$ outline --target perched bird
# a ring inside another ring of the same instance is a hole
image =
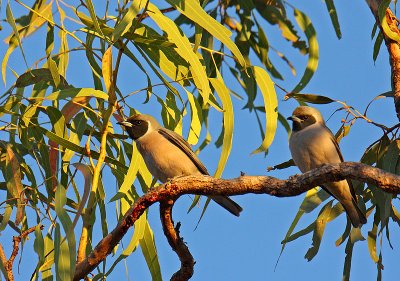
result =
[[[161,126],[152,116],[143,114],[138,114],[130,117],[126,120],[118,123],[124,127],[130,137],[135,141],[139,151],[143,158],[148,169],[155,178],[163,183],[177,176],[198,175],[209,175],[207,170],[192,150],[189,144],[178,134]],[[242,209],[239,205],[228,197],[222,196],[210,196],[210,198],[234,215],[239,216]]]
[[[326,163],[340,163],[344,161],[339,147],[331,131],[326,127],[325,122],[321,114],[317,109],[307,106],[300,106],[296,108],[291,116],[286,119],[293,121],[292,133],[289,140],[289,145],[293,160],[300,170],[303,173]],[[341,181],[331,182],[327,183],[322,186],[325,190],[333,196],[341,203],[350,219],[351,222],[354,227],[359,227],[367,222],[366,218],[360,209],[357,204],[357,198],[350,180],[343,180]]]

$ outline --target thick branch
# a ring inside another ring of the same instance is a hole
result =
[[[192,277],[194,270],[193,270],[195,262],[188,248],[181,237],[179,235],[179,228],[180,224],[179,223],[175,229],[172,217],[172,209],[174,201],[170,200],[166,202],[161,202],[160,207],[160,216],[163,228],[164,233],[171,247],[177,254],[181,262],[181,267],[171,278],[172,281],[177,281],[188,280]]]
[[[286,197],[298,195],[316,186],[321,185],[327,182],[336,181],[344,179],[353,179],[372,184],[380,188],[384,191],[395,194],[400,193],[400,176],[389,173],[383,170],[360,163],[350,162],[345,162],[338,164],[327,164],[303,174],[291,177],[287,180],[283,180],[272,177],[264,176],[242,176],[231,180],[217,179],[210,176],[192,176],[176,178],[150,191],[136,201],[113,231],[99,242],[90,255],[84,260],[77,264],[74,280],[79,280],[85,276],[90,272],[111,253],[112,249],[118,244],[127,231],[142,214],[149,207],[156,202],[168,202],[170,199],[174,201],[182,195],[187,194],[212,195],[239,195],[251,193],[258,194],[267,194],[278,197]]]

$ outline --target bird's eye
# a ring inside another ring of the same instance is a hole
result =
[[[306,120],[310,117],[308,116],[303,116],[303,119]]]
[[[137,120],[136,123],[137,125],[141,125],[142,121],[141,120]]]

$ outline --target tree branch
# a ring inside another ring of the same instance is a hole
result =
[[[161,202],[160,207],[160,215],[161,221],[163,228],[164,233],[171,247],[177,254],[181,262],[181,267],[171,278],[172,281],[179,281],[188,280],[192,277],[194,270],[194,266],[195,262],[188,248],[181,237],[179,235],[179,230],[180,224],[179,222],[175,228],[172,218],[172,209],[174,202],[173,200],[169,200],[165,202]]]
[[[239,195],[251,193],[256,194],[267,194],[278,197],[285,197],[296,196],[316,186],[329,182],[347,179],[354,179],[380,187],[383,191],[395,194],[400,193],[400,176],[392,174],[378,168],[360,163],[350,162],[345,162],[338,164],[327,164],[303,174],[293,176],[286,180],[283,180],[267,176],[242,176],[231,180],[217,179],[210,176],[191,176],[175,178],[160,186],[151,190],[136,201],[111,233],[101,240],[86,259],[77,264],[74,280],[79,280],[85,276],[90,272],[111,253],[112,249],[116,246],[128,230],[143,213],[148,208],[157,201],[167,205],[170,200],[174,201],[184,194],[213,195]]]
[[[0,258],[4,266],[7,276],[5,276],[7,281],[13,281],[14,279],[13,271],[12,269],[14,261],[19,251],[19,245],[22,240],[23,239],[31,233],[34,232],[37,226],[35,226],[28,229],[21,233],[21,235],[17,236],[13,236],[13,250],[7,262],[3,248],[1,244],[0,247]],[[43,225],[39,225],[39,226],[42,231],[44,227]]]
[[[394,97],[395,108],[397,116],[400,121],[400,43],[390,38],[384,31],[381,24],[379,17],[379,7],[383,1],[381,0],[367,0],[367,3],[371,11],[374,16],[379,27],[381,31],[384,36],[385,44],[387,48],[389,54],[391,69],[392,77],[392,89]],[[400,36],[400,31],[398,27],[398,21],[396,17],[388,7],[384,16],[391,32]]]

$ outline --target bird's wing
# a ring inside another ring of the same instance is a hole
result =
[[[325,127],[330,133],[330,138],[335,147],[341,161],[342,162],[344,162],[344,159],[340,149],[338,143],[335,138],[333,134],[328,127],[325,126]],[[356,203],[357,201],[357,199],[353,185],[351,180],[346,180],[348,183],[351,194],[355,201]],[[326,188],[323,189],[327,190]],[[329,191],[328,193],[330,193]]]
[[[209,174],[206,168],[202,163],[197,156],[193,151],[191,148],[189,143],[185,140],[178,134],[172,131],[165,128],[162,128],[158,129],[158,133],[159,133],[173,144],[175,145],[189,157],[199,170],[202,174],[206,175],[210,175]]]

